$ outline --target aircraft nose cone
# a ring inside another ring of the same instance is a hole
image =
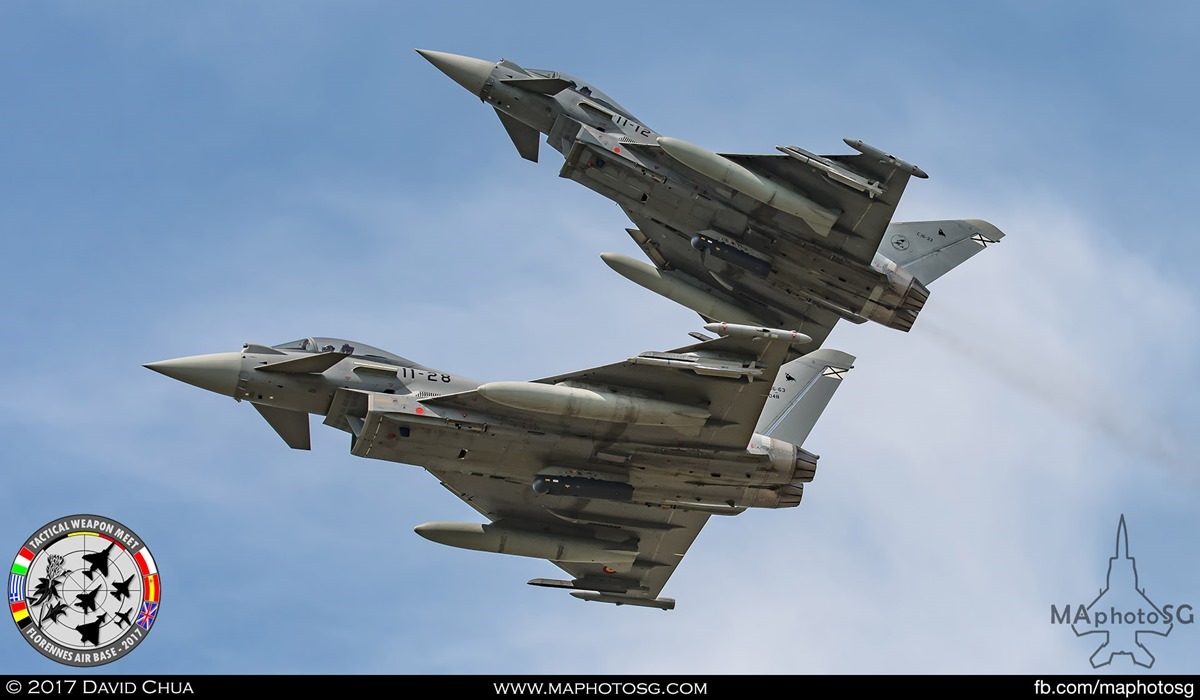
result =
[[[495,63],[459,55],[434,51],[417,49],[417,52],[441,71],[478,97],[496,65]]]
[[[220,353],[192,356],[148,363],[142,366],[171,378],[223,395],[234,397],[242,361],[241,352]]]

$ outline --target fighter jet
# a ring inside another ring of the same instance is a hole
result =
[[[100,585],[90,591],[85,591],[76,595],[76,601],[75,606],[85,613],[97,610],[96,598],[98,593],[101,589]]]
[[[131,625],[129,616],[132,611],[132,608],[118,612],[114,615],[114,620],[119,628]]]
[[[119,600],[130,597],[130,587],[135,575],[131,574],[128,578],[123,581],[114,581],[112,593],[113,593],[115,599]]]
[[[83,560],[91,566],[82,572],[90,582],[97,571],[103,577],[108,576],[108,564],[113,544],[111,541],[106,548],[98,552],[82,555]]]
[[[418,525],[415,532],[434,542],[467,549],[547,559],[570,574],[568,579],[533,578],[531,585],[566,589],[583,600],[672,610],[675,601],[658,595],[711,515],[735,515],[749,508],[794,508],[815,474],[818,457],[800,447],[855,359],[843,352],[823,348],[785,363],[790,349],[811,340],[796,332],[732,324],[709,324],[718,337],[694,334],[700,342],[667,352],[644,352],[608,365],[527,382],[503,381],[483,383],[419,364],[377,348],[338,339],[313,338],[272,346],[247,344],[239,351],[152,362],[144,366],[167,376],[251,404],[291,448],[310,449],[309,414],[323,416],[323,424],[350,433],[352,455],[422,466],[482,515],[486,522],[437,522]]]
[[[90,642],[97,647],[99,644],[99,631],[106,619],[107,615],[102,613],[92,622],[76,626],[75,628],[81,635],[80,644]]]
[[[654,265],[615,253],[601,254],[608,266],[632,281],[713,320],[796,329],[812,337],[819,347],[839,318],[860,324],[869,320],[904,331],[910,330],[929,295],[928,284],[1005,235],[990,223],[975,219],[892,223],[893,214],[910,177],[928,178],[921,168],[856,139],[843,139],[858,154],[821,156],[794,145],[776,146],[777,155],[722,154],[657,132],[592,84],[558,71],[527,69],[507,59],[496,63],[442,52],[417,50],[434,66],[492,107],[523,159],[537,161],[541,136],[565,158],[560,174],[615,201],[637,227],[626,230]]]

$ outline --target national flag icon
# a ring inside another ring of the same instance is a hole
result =
[[[15,574],[10,574],[9,587],[9,602],[14,603],[24,600],[25,594],[25,588],[26,576]]]
[[[154,621],[158,606],[157,602],[148,601],[143,602],[141,610],[135,623],[142,628],[148,631]]]
[[[144,579],[144,600],[155,602],[159,601],[159,592],[158,577],[155,573],[155,575],[146,576]]]
[[[26,605],[23,601],[10,604],[10,611],[19,629],[24,629],[33,622]]]
[[[148,549],[142,548],[133,556],[143,577],[155,574],[157,573],[156,565]]]
[[[28,567],[34,557],[33,553],[23,546],[17,556],[12,566],[11,573],[24,576],[28,573]]]

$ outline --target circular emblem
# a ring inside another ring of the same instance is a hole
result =
[[[903,251],[909,247],[909,240],[902,234],[895,234],[891,239],[892,246],[897,250]]]
[[[19,550],[9,572],[9,609],[21,634],[31,646],[45,656],[66,665],[85,667],[109,663],[127,654],[144,640],[155,620],[162,592],[154,559],[140,537],[111,518],[93,515],[75,515],[52,521],[33,533]]]

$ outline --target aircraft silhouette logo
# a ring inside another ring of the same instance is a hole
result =
[[[1188,604],[1159,606],[1150,599],[1139,579],[1135,559],[1130,555],[1127,525],[1122,514],[1117,529],[1114,556],[1110,557],[1104,586],[1089,604],[1076,606],[1073,615],[1070,603],[1061,609],[1051,604],[1051,622],[1060,624],[1069,623],[1076,636],[1094,635],[1103,640],[1089,659],[1093,669],[1107,666],[1119,655],[1129,656],[1135,665],[1151,668],[1156,660],[1147,645],[1152,636],[1167,637],[1175,627],[1175,623],[1190,624],[1194,622],[1193,607]]]
[[[21,547],[9,571],[9,611],[23,638],[40,653],[62,664],[83,667],[109,663],[125,655],[144,640],[156,616],[162,591],[154,559],[139,536],[116,521],[96,515],[73,515],[47,524],[33,533]],[[136,619],[131,623],[131,614],[140,609]]]

